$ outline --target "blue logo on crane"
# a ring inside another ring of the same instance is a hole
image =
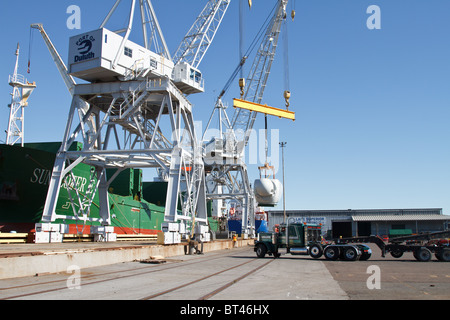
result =
[[[85,60],[89,60],[95,58],[95,53],[91,51],[93,46],[93,42],[96,40],[91,36],[87,35],[83,35],[85,36],[80,37],[76,44],[78,48],[79,55],[75,55],[74,60],[74,62],[80,62]]]
[[[78,49],[79,53],[83,55],[83,54],[87,54],[92,48],[92,41],[88,39],[86,39],[79,43],[80,47]]]

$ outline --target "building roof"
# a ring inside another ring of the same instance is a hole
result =
[[[290,216],[303,216],[307,217],[320,216],[345,216],[349,217],[356,216],[390,216],[407,215],[411,215],[418,216],[416,215],[430,216],[428,215],[437,216],[435,215],[442,216],[442,208],[423,208],[419,209],[359,209],[337,210],[286,210],[286,214]],[[269,213],[273,215],[282,215],[284,214],[283,210],[270,210]]]
[[[446,215],[414,214],[393,215],[377,214],[371,214],[369,215],[352,215],[352,221],[371,221],[373,222],[378,221],[450,221],[450,215]]]

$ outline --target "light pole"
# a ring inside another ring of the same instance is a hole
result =
[[[284,149],[286,146],[287,142],[281,142],[279,143],[282,150],[282,165],[283,183],[283,203],[284,221],[282,222],[286,223],[286,213],[285,196],[285,179],[284,162]]]

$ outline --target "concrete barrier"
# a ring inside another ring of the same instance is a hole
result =
[[[68,245],[64,250],[58,251],[51,250],[21,253],[13,253],[0,258],[0,279],[5,279],[19,277],[32,276],[53,273],[66,272],[70,266],[76,266],[81,269],[131,261],[148,259],[152,256],[161,256],[166,257],[181,256],[185,254],[185,244],[173,245],[144,245],[122,246],[118,245],[114,247],[99,247],[93,248],[71,249]],[[203,244],[203,253],[208,252],[233,248],[233,242],[229,240],[218,240]],[[254,244],[254,240],[240,240],[236,241],[236,247],[241,247]]]

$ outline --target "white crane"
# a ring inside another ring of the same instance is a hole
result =
[[[213,41],[217,31],[230,4],[231,0],[210,0],[206,5],[179,46],[174,56],[173,60],[175,64],[182,62],[187,63],[193,67],[198,68],[209,47]]]
[[[219,135],[206,143],[205,167],[208,174],[207,179],[207,199],[227,199],[238,200],[242,205],[242,230],[243,234],[251,233],[254,219],[255,203],[254,194],[248,176],[247,167],[243,158],[243,151],[249,140],[257,114],[257,112],[244,109],[237,109],[230,121],[222,102],[222,98],[231,83],[238,74],[248,57],[244,56],[220,95],[204,133],[204,139],[215,112],[219,114]],[[259,48],[246,81],[240,79],[241,93],[241,98],[252,102],[261,103],[276,51],[282,24],[286,17],[287,0],[278,0],[268,19],[261,30],[265,32],[260,43]]]
[[[194,128],[193,107],[184,94],[203,91],[202,82],[191,78],[188,70],[177,70],[185,72],[176,74],[177,69],[172,61],[150,0],[139,0],[142,27],[144,31],[144,46],[139,45],[129,40],[137,0],[132,0],[127,27],[113,33],[105,28],[122,0],[117,0],[102,23],[99,29],[70,38],[67,78],[68,84],[74,76],[89,82],[84,84],[76,84],[71,91],[73,97],[62,145],[56,157],[43,214],[43,221],[50,222],[58,218],[88,221],[97,221],[106,226],[111,224],[107,191],[110,184],[121,171],[127,168],[156,168],[167,178],[168,184],[165,212],[165,220],[169,223],[182,223],[187,234],[195,232],[200,234],[199,239],[207,239],[207,227],[205,178],[201,147],[198,142]],[[82,195],[69,190],[74,216],[56,214],[56,205],[61,186],[65,178],[73,176],[72,169],[81,162],[94,166],[89,188],[92,192]],[[90,207],[96,193],[99,197],[99,218],[90,218]],[[69,147],[80,134],[83,140],[83,150],[69,151]],[[170,134],[165,136],[162,132],[164,121],[170,128]],[[106,168],[116,170],[112,177],[106,176]],[[204,38],[208,43],[204,48],[209,46],[212,40],[211,35]],[[118,130],[124,131],[123,139],[119,138]],[[93,128],[89,129],[88,120],[92,118]],[[208,19],[216,19],[214,14]],[[55,59],[58,66],[63,65]],[[151,47],[156,42],[159,46]],[[206,54],[204,49],[200,55]]]
[[[185,93],[195,93],[200,89],[203,91],[202,75],[198,68],[213,40],[218,30],[230,4],[231,0],[209,0],[204,8],[197,18],[188,32],[183,39],[174,55],[173,61],[175,65],[173,73],[173,79],[176,85]]]

